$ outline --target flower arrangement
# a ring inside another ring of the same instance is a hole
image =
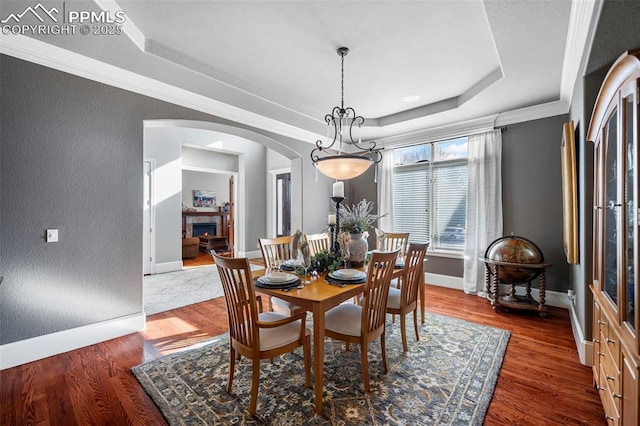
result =
[[[358,203],[350,207],[346,205],[342,206],[339,211],[340,227],[340,231],[352,234],[360,234],[367,231],[378,219],[385,216],[387,214],[379,215],[372,214],[373,208],[373,202],[363,199]]]

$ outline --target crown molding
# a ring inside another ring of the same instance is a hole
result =
[[[243,126],[248,126],[304,141],[315,141],[323,136],[207,97],[123,69],[35,39],[21,35],[10,35],[0,34],[0,53],[115,87],[195,110],[239,123]]]
[[[589,53],[590,47],[590,41],[595,30],[602,5],[601,0],[573,0],[571,4],[570,19],[569,19],[562,72],[561,81],[560,99],[565,102],[571,104],[575,82],[580,77],[583,58]]]
[[[570,106],[569,102],[563,100],[559,100],[505,112],[498,114],[495,123],[495,127],[501,127],[506,125],[528,121],[531,121],[554,116],[565,114],[569,113]]]

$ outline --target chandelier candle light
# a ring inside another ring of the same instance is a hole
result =
[[[340,207],[340,203],[344,200],[344,183],[340,181],[333,183],[333,195],[331,198],[336,204],[336,214],[334,215],[330,214],[328,218],[329,220],[329,225],[331,229],[331,249],[332,253],[339,255],[340,253],[340,249],[338,241],[338,235],[340,228],[340,223],[339,219],[340,215],[339,211]]]
[[[368,141],[368,147],[363,147],[361,137],[361,127],[364,123],[364,118],[357,115],[354,109],[350,107],[344,108],[344,58],[350,50],[345,47],[341,47],[336,51],[341,58],[341,105],[334,107],[331,113],[324,116],[327,124],[327,145],[325,146],[321,140],[316,140],[316,146],[311,153],[312,164],[322,173],[331,178],[344,180],[353,178],[362,174],[373,164],[378,164],[382,159],[381,148],[376,148],[376,141]],[[360,152],[354,153],[342,153],[342,142],[351,145]],[[332,148],[338,141],[338,154],[321,156],[322,152]],[[354,125],[358,127],[359,133],[358,141],[353,140],[353,129]],[[329,141],[331,134],[331,128],[333,128],[333,140]]]

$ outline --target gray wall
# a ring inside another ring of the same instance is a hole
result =
[[[568,120],[568,116],[562,115],[543,119],[509,125],[506,132],[502,134],[503,146],[502,169],[504,235],[514,234],[532,240],[541,250],[546,261],[554,265],[546,270],[548,290],[566,292],[569,287],[569,270],[563,248],[561,162],[560,151],[563,124]]]
[[[0,59],[1,70],[0,127],[0,234],[0,275],[4,276],[0,301],[1,345],[142,312],[142,203],[143,121],[149,119],[182,119],[214,122],[248,129],[299,150],[305,188],[301,193],[329,192],[329,180],[313,183],[313,168],[307,160],[312,145],[242,125],[3,55]],[[325,225],[327,211],[324,201],[317,197],[305,204],[304,219],[311,226]],[[251,231],[257,235],[265,233],[264,202],[252,209],[263,214]],[[46,228],[60,229],[60,243],[44,243]],[[251,172],[264,174],[264,163]],[[176,206],[181,202],[177,194]]]

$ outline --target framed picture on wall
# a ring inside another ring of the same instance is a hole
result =
[[[217,195],[215,191],[207,190],[193,190],[193,207],[215,207],[217,203]]]
[[[572,120],[563,125],[563,130],[561,150],[562,178],[563,210],[563,244],[568,264],[578,264],[579,259],[578,252],[578,217],[577,194],[577,180],[576,159],[574,129],[574,124]]]

